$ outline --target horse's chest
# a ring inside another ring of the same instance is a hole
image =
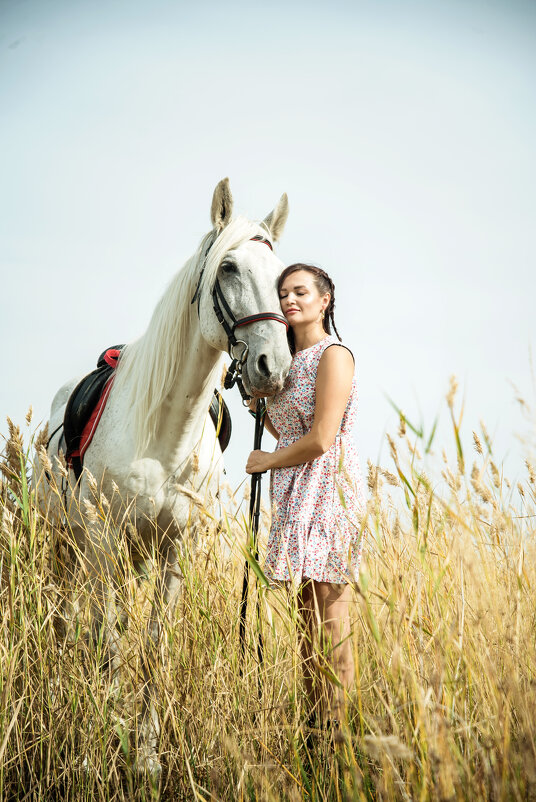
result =
[[[165,527],[174,523],[180,530],[194,517],[199,505],[199,495],[204,498],[206,489],[218,479],[219,473],[214,463],[214,435],[212,427],[212,438],[203,436],[193,451],[191,447],[170,451],[169,446],[164,458],[157,454],[136,458],[132,448],[132,437],[128,437],[120,420],[113,409],[107,408],[90,447],[86,454],[85,465],[95,477],[107,496],[111,493],[119,496],[123,509],[126,503],[134,514],[138,529],[157,525]]]
[[[129,509],[129,517],[140,532],[152,530],[156,524],[165,529],[173,525],[179,530],[183,530],[187,523],[194,518],[198,506],[193,499],[197,495],[190,482],[181,483],[180,478],[165,468],[157,459],[147,458],[136,459],[126,464],[114,463],[113,458],[107,465],[94,463],[91,458],[86,461],[86,465],[99,481],[106,497],[114,499],[114,505],[120,510]]]

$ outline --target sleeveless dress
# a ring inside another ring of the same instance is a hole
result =
[[[364,508],[364,490],[357,455],[352,436],[357,410],[357,387],[354,375],[349,400],[334,442],[326,452],[312,461],[295,466],[272,469],[270,483],[272,518],[264,572],[270,581],[292,581],[299,585],[305,577],[322,582],[345,583],[357,580],[362,544],[360,521]],[[318,343],[295,354],[283,390],[267,402],[267,411],[271,421],[280,435],[276,450],[288,446],[310,431],[314,420],[316,378],[319,361],[327,347],[342,345],[335,336],[329,335]]]

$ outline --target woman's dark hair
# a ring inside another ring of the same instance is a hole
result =
[[[316,266],[302,263],[296,263],[286,267],[279,276],[278,283],[278,293],[280,293],[282,285],[288,276],[295,272],[302,270],[309,272],[314,277],[314,282],[320,295],[330,293],[330,300],[325,311],[325,316],[322,321],[322,325],[326,334],[331,334],[331,326],[340,342],[341,338],[337,330],[334,319],[335,297],[335,290],[333,281],[324,270]],[[290,326],[287,335],[291,352],[295,352],[294,332]]]

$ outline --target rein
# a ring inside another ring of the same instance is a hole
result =
[[[251,550],[255,561],[258,562],[258,531],[259,527],[262,473],[252,474],[249,513],[250,542]],[[249,581],[249,561],[246,553],[241,600],[239,610],[240,617],[239,624],[239,641],[242,660],[245,656],[245,630]],[[264,398],[259,398],[257,402],[255,418],[254,450],[260,449],[264,426],[266,407]],[[260,596],[258,592],[256,609],[257,617],[257,629],[258,633],[257,652],[259,665],[262,665],[264,651],[262,635],[260,627],[261,612],[260,607]],[[239,673],[242,674],[242,666]]]

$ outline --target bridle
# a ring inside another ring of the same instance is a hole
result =
[[[227,371],[224,383],[225,389],[229,389],[237,384],[244,403],[248,402],[251,398],[246,392],[242,382],[242,370],[248,356],[249,347],[246,342],[237,338],[235,334],[235,330],[246,325],[264,320],[273,320],[283,323],[288,331],[288,323],[283,315],[273,312],[262,312],[237,319],[229,305],[224,295],[217,277],[212,290],[213,308],[218,321],[222,326],[227,336],[228,342],[228,351],[232,361]],[[195,292],[191,302],[193,304],[197,299],[198,315],[200,299],[202,278],[205,270],[208,253],[215,242],[216,237],[208,246],[205,252],[203,266],[201,270]],[[273,247],[269,240],[260,235],[255,235],[250,241],[257,241],[266,245],[273,251]],[[240,346],[239,352],[236,350]]]

